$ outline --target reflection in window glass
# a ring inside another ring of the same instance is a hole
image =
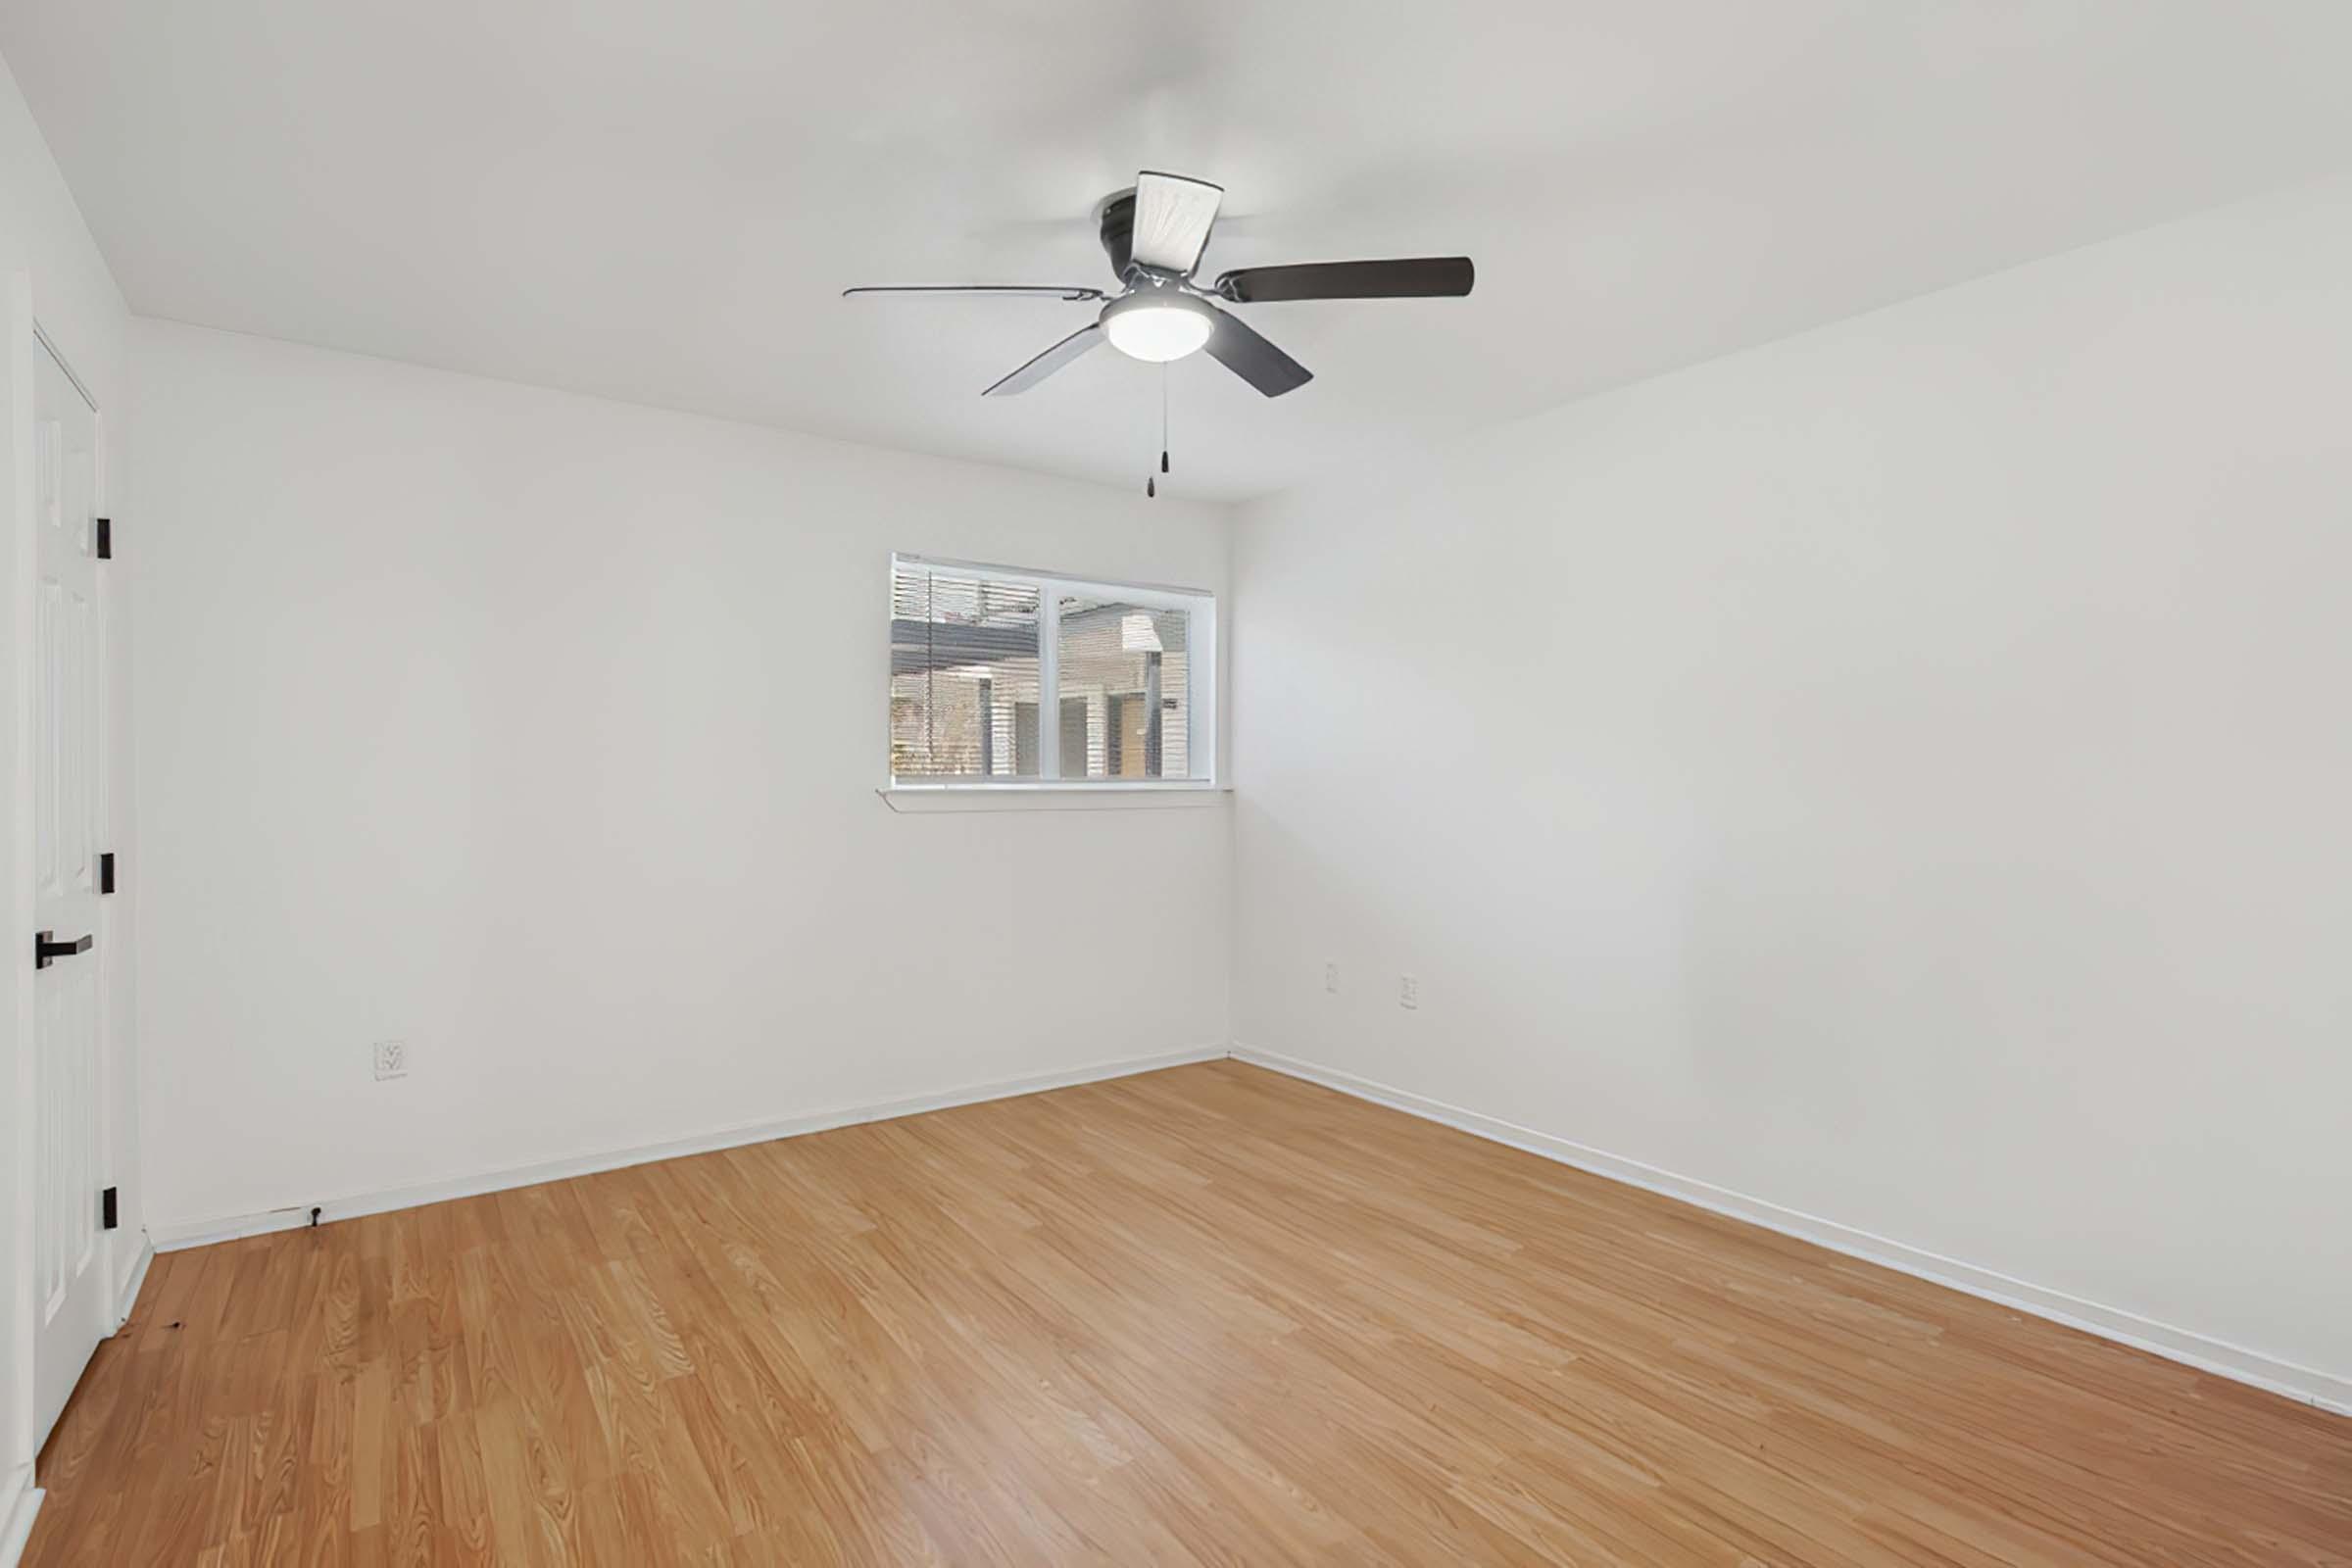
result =
[[[1039,589],[1035,586],[939,572],[901,564],[893,573],[890,719],[891,773],[902,778],[1035,778],[1041,770],[1037,720],[1040,702]]]
[[[1189,612],[1067,594],[1058,598],[1058,690],[1061,711],[1060,775],[1065,778],[1114,779],[1189,778]]]

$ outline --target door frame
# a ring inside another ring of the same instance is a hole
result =
[[[5,572],[7,647],[0,662],[6,668],[7,845],[0,866],[7,883],[0,942],[8,954],[23,954],[33,939],[32,854],[34,815],[29,797],[33,781],[32,626],[35,540],[32,524],[33,448],[31,414],[36,361],[29,276],[20,270],[9,277],[6,340],[8,395],[5,411],[8,476]],[[35,1174],[32,1027],[35,1007],[28,966],[11,963],[0,970],[0,998],[6,1001],[7,1127],[0,1143],[10,1153],[8,1178],[0,1186],[0,1240],[9,1254],[0,1276],[7,1299],[0,1309],[0,1337],[5,1339],[6,1371],[0,1382],[0,1521],[27,1531],[41,1494],[32,1486],[34,1393],[33,1179]]]

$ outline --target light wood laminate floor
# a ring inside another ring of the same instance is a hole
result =
[[[50,1495],[28,1551],[32,1565],[315,1563],[984,1563],[2300,1564],[2352,1561],[2352,1422],[1262,1070],[1221,1061],[159,1256],[128,1329],[103,1347],[41,1461]]]

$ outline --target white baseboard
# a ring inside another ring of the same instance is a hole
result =
[[[1231,1054],[1237,1059],[1315,1083],[1592,1173],[1704,1208],[2337,1413],[2352,1416],[2352,1380],[2060,1292],[1707,1183],[1315,1063],[1237,1044]]]
[[[942,1093],[876,1102],[729,1128],[688,1138],[378,1191],[317,1200],[321,1223],[412,1207],[714,1151],[1222,1058],[1229,1051],[1219,1045],[1104,1061],[1076,1068],[964,1087]],[[305,1203],[262,1212],[155,1224],[149,1228],[155,1251],[171,1251],[308,1225],[312,1203]]]
[[[118,1331],[128,1321],[155,1255],[156,1249],[151,1237],[142,1234],[138,1255],[117,1299],[114,1326]]]
[[[31,1465],[19,1466],[15,1473],[0,1480],[0,1568],[15,1568],[20,1561],[44,1495],[41,1490],[30,1486]]]

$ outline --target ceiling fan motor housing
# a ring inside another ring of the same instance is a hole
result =
[[[1124,281],[1132,262],[1133,233],[1136,194],[1132,187],[1106,197],[1101,207],[1100,225],[1101,241],[1109,259],[1114,276]]]

